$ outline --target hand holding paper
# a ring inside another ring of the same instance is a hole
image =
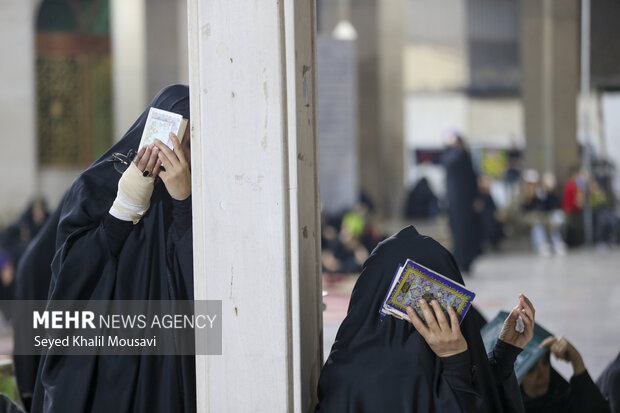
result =
[[[517,306],[515,306],[505,321],[498,338],[517,347],[524,348],[533,337],[535,320],[535,310],[529,299],[525,295],[521,294],[519,296],[519,302]],[[522,322],[518,322],[520,318]]]

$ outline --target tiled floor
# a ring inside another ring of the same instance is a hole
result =
[[[536,321],[553,333],[565,336],[579,350],[592,377],[596,379],[605,366],[620,352],[620,248],[611,250],[586,250],[572,251],[565,257],[542,257],[529,253],[508,253],[484,256],[476,262],[472,276],[465,279],[466,285],[478,294],[474,303],[489,320],[501,309],[509,310],[516,304],[518,295],[521,291],[530,298],[536,308]],[[324,289],[330,293],[323,299],[327,307],[324,316],[324,349],[326,358],[333,342],[339,325],[346,314],[349,296],[355,282],[356,277],[344,277],[338,281],[330,282],[324,278]],[[565,376],[569,378],[573,370],[565,363],[555,361],[554,366]]]

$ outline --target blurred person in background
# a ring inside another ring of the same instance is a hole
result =
[[[558,192],[557,180],[554,174],[550,172],[544,172],[542,179],[542,185],[539,191],[539,197],[541,202],[541,206],[546,216],[544,217],[546,234],[555,253],[559,255],[566,255],[566,246],[562,236],[566,219],[561,204],[561,198]]]
[[[566,249],[561,233],[563,222],[563,215],[559,209],[558,199],[555,193],[555,178],[550,174],[545,174],[544,183],[540,187],[540,176],[537,170],[529,169],[523,172],[521,188],[514,195],[508,210],[508,214],[515,233],[517,236],[522,228],[527,231],[532,249],[542,256],[549,256],[554,252],[559,255],[566,255]]]
[[[5,251],[0,248],[0,309],[6,318],[10,320],[10,303],[8,300],[12,300],[12,288],[14,277],[14,266],[10,255]]]
[[[620,352],[617,357],[606,367],[597,380],[596,383],[605,399],[609,401],[612,413],[620,413]]]
[[[580,174],[580,170],[578,166],[572,166],[569,170],[569,177],[565,184],[563,189],[562,208],[566,215],[566,242],[570,247],[581,245],[584,240],[583,217],[583,208],[586,188],[584,179]]]
[[[606,192],[596,179],[590,179],[590,204],[592,209],[594,232],[594,241],[597,245],[602,246],[612,245],[616,243],[617,220],[611,200],[610,194]]]
[[[30,243],[21,258],[20,263],[16,270],[15,275],[13,300],[47,300],[52,273],[51,266],[55,253],[57,228],[66,195],[61,201],[55,212],[50,215],[45,224]],[[41,357],[40,355],[18,355],[14,354],[13,358],[16,382],[21,400],[26,411],[30,411],[35,385],[36,377]],[[13,331],[14,349],[24,348],[29,344],[23,342],[30,327],[13,319]]]
[[[523,377],[520,385],[526,413],[605,413],[610,412],[609,405],[591,378],[586,369],[581,355],[569,341],[562,337],[549,337],[542,342],[540,346],[551,351],[541,357],[538,361]],[[550,365],[550,353],[557,359],[571,363],[574,371],[569,383]]]
[[[472,264],[475,259],[482,251],[481,215],[483,204],[479,196],[477,176],[473,166],[471,155],[463,138],[456,133],[452,133],[447,140],[447,146],[442,156],[442,162],[446,170],[446,193],[449,221],[452,239],[452,253],[461,272],[470,273]]]
[[[34,199],[27,207],[16,221],[12,223],[0,232],[0,247],[9,253],[15,268],[19,263],[19,261],[29,242],[34,238],[45,223],[49,215],[48,209],[45,201],[41,199]]]
[[[491,184],[491,178],[483,175],[479,179],[479,191],[483,206],[481,214],[483,235],[483,243],[493,250],[498,250],[502,239],[504,237],[503,230],[503,215],[498,209],[490,192]]]
[[[404,211],[404,217],[411,219],[431,219],[436,217],[439,212],[439,200],[432,190],[428,180],[425,176],[422,176],[410,190],[408,194]]]
[[[0,309],[8,320],[11,318],[10,307],[7,300],[13,299],[14,291],[14,272],[17,268],[26,249],[33,238],[35,238],[45,223],[49,215],[45,200],[34,198],[16,221],[6,227],[0,234],[0,250],[3,250],[8,264],[2,272],[2,276],[0,280],[0,299],[2,302]]]

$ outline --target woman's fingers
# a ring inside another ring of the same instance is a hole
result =
[[[557,339],[553,336],[549,336],[551,337],[547,337],[539,346],[540,348],[544,348],[549,347],[555,343]]]
[[[158,161],[158,157],[157,155],[159,151],[156,147],[152,149],[146,166],[145,171],[146,173],[148,170],[149,176],[155,175],[153,173],[156,164]]]
[[[141,159],[145,152],[147,148],[147,146],[142,146],[144,147],[140,148],[138,152],[133,159],[133,161],[137,166],[138,164],[140,159]]]
[[[166,153],[162,150],[160,150],[159,153],[158,158],[159,156],[160,163],[163,167],[163,170],[168,171],[169,171],[174,168],[174,166],[172,162],[168,157]]]
[[[534,307],[531,302],[525,295],[521,294],[520,294],[519,298],[520,302],[520,304],[525,311],[526,315],[533,320],[535,319],[535,311]]]
[[[448,307],[448,314],[450,318],[450,327],[453,333],[460,329],[458,318],[456,311],[453,307],[449,306]]]
[[[434,311],[436,319],[438,323],[439,327],[442,331],[450,331],[450,327],[441,307],[437,300],[432,300],[431,305]]]
[[[180,162],[178,156],[164,143],[158,140],[155,140],[155,146],[159,149],[160,153],[166,157],[161,160],[164,162],[164,167],[167,169],[176,167]]]
[[[409,319],[419,333],[426,339],[429,333],[430,333],[428,329],[424,324],[420,318],[418,316],[415,310],[411,307],[407,307],[407,312]]]
[[[423,299],[419,301],[419,305],[424,315],[426,323],[428,327],[431,331],[441,331],[437,323],[435,316],[433,312],[426,301]]]
[[[155,165],[151,173],[153,177],[158,176],[158,175],[160,172],[161,165],[161,161],[160,161],[158,156],[155,162]]]
[[[145,149],[143,153],[139,158],[136,164],[140,171],[144,171],[145,170],[151,154],[151,147],[150,145],[145,148]]]
[[[185,163],[186,161],[183,150],[182,150],[180,142],[178,138],[174,133],[170,132],[169,136],[173,144],[174,152],[177,156],[178,158],[181,163]]]

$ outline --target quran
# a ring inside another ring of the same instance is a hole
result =
[[[461,284],[450,279],[408,258],[404,265],[399,266],[384,301],[380,311],[382,318],[387,315],[391,315],[401,319],[408,320],[406,309],[410,305],[424,321],[424,316],[418,302],[423,298],[429,303],[435,299],[446,312],[448,306],[454,307],[460,323],[469,309],[474,298],[475,294],[467,289]]]
[[[153,143],[156,138],[166,144],[171,149],[173,149],[173,145],[169,135],[170,132],[174,133],[181,142],[187,125],[187,119],[184,119],[181,115],[171,112],[151,107],[149,111],[145,126],[138,149]]]
[[[540,348],[539,345],[548,337],[552,334],[536,323],[534,327],[534,332],[533,337],[523,350],[518,356],[514,364],[514,368],[517,379],[520,381],[523,377],[534,365],[542,355],[549,351],[548,348]],[[504,322],[510,313],[501,310],[494,319],[484,326],[481,330],[481,335],[487,352],[491,352],[496,343]]]

